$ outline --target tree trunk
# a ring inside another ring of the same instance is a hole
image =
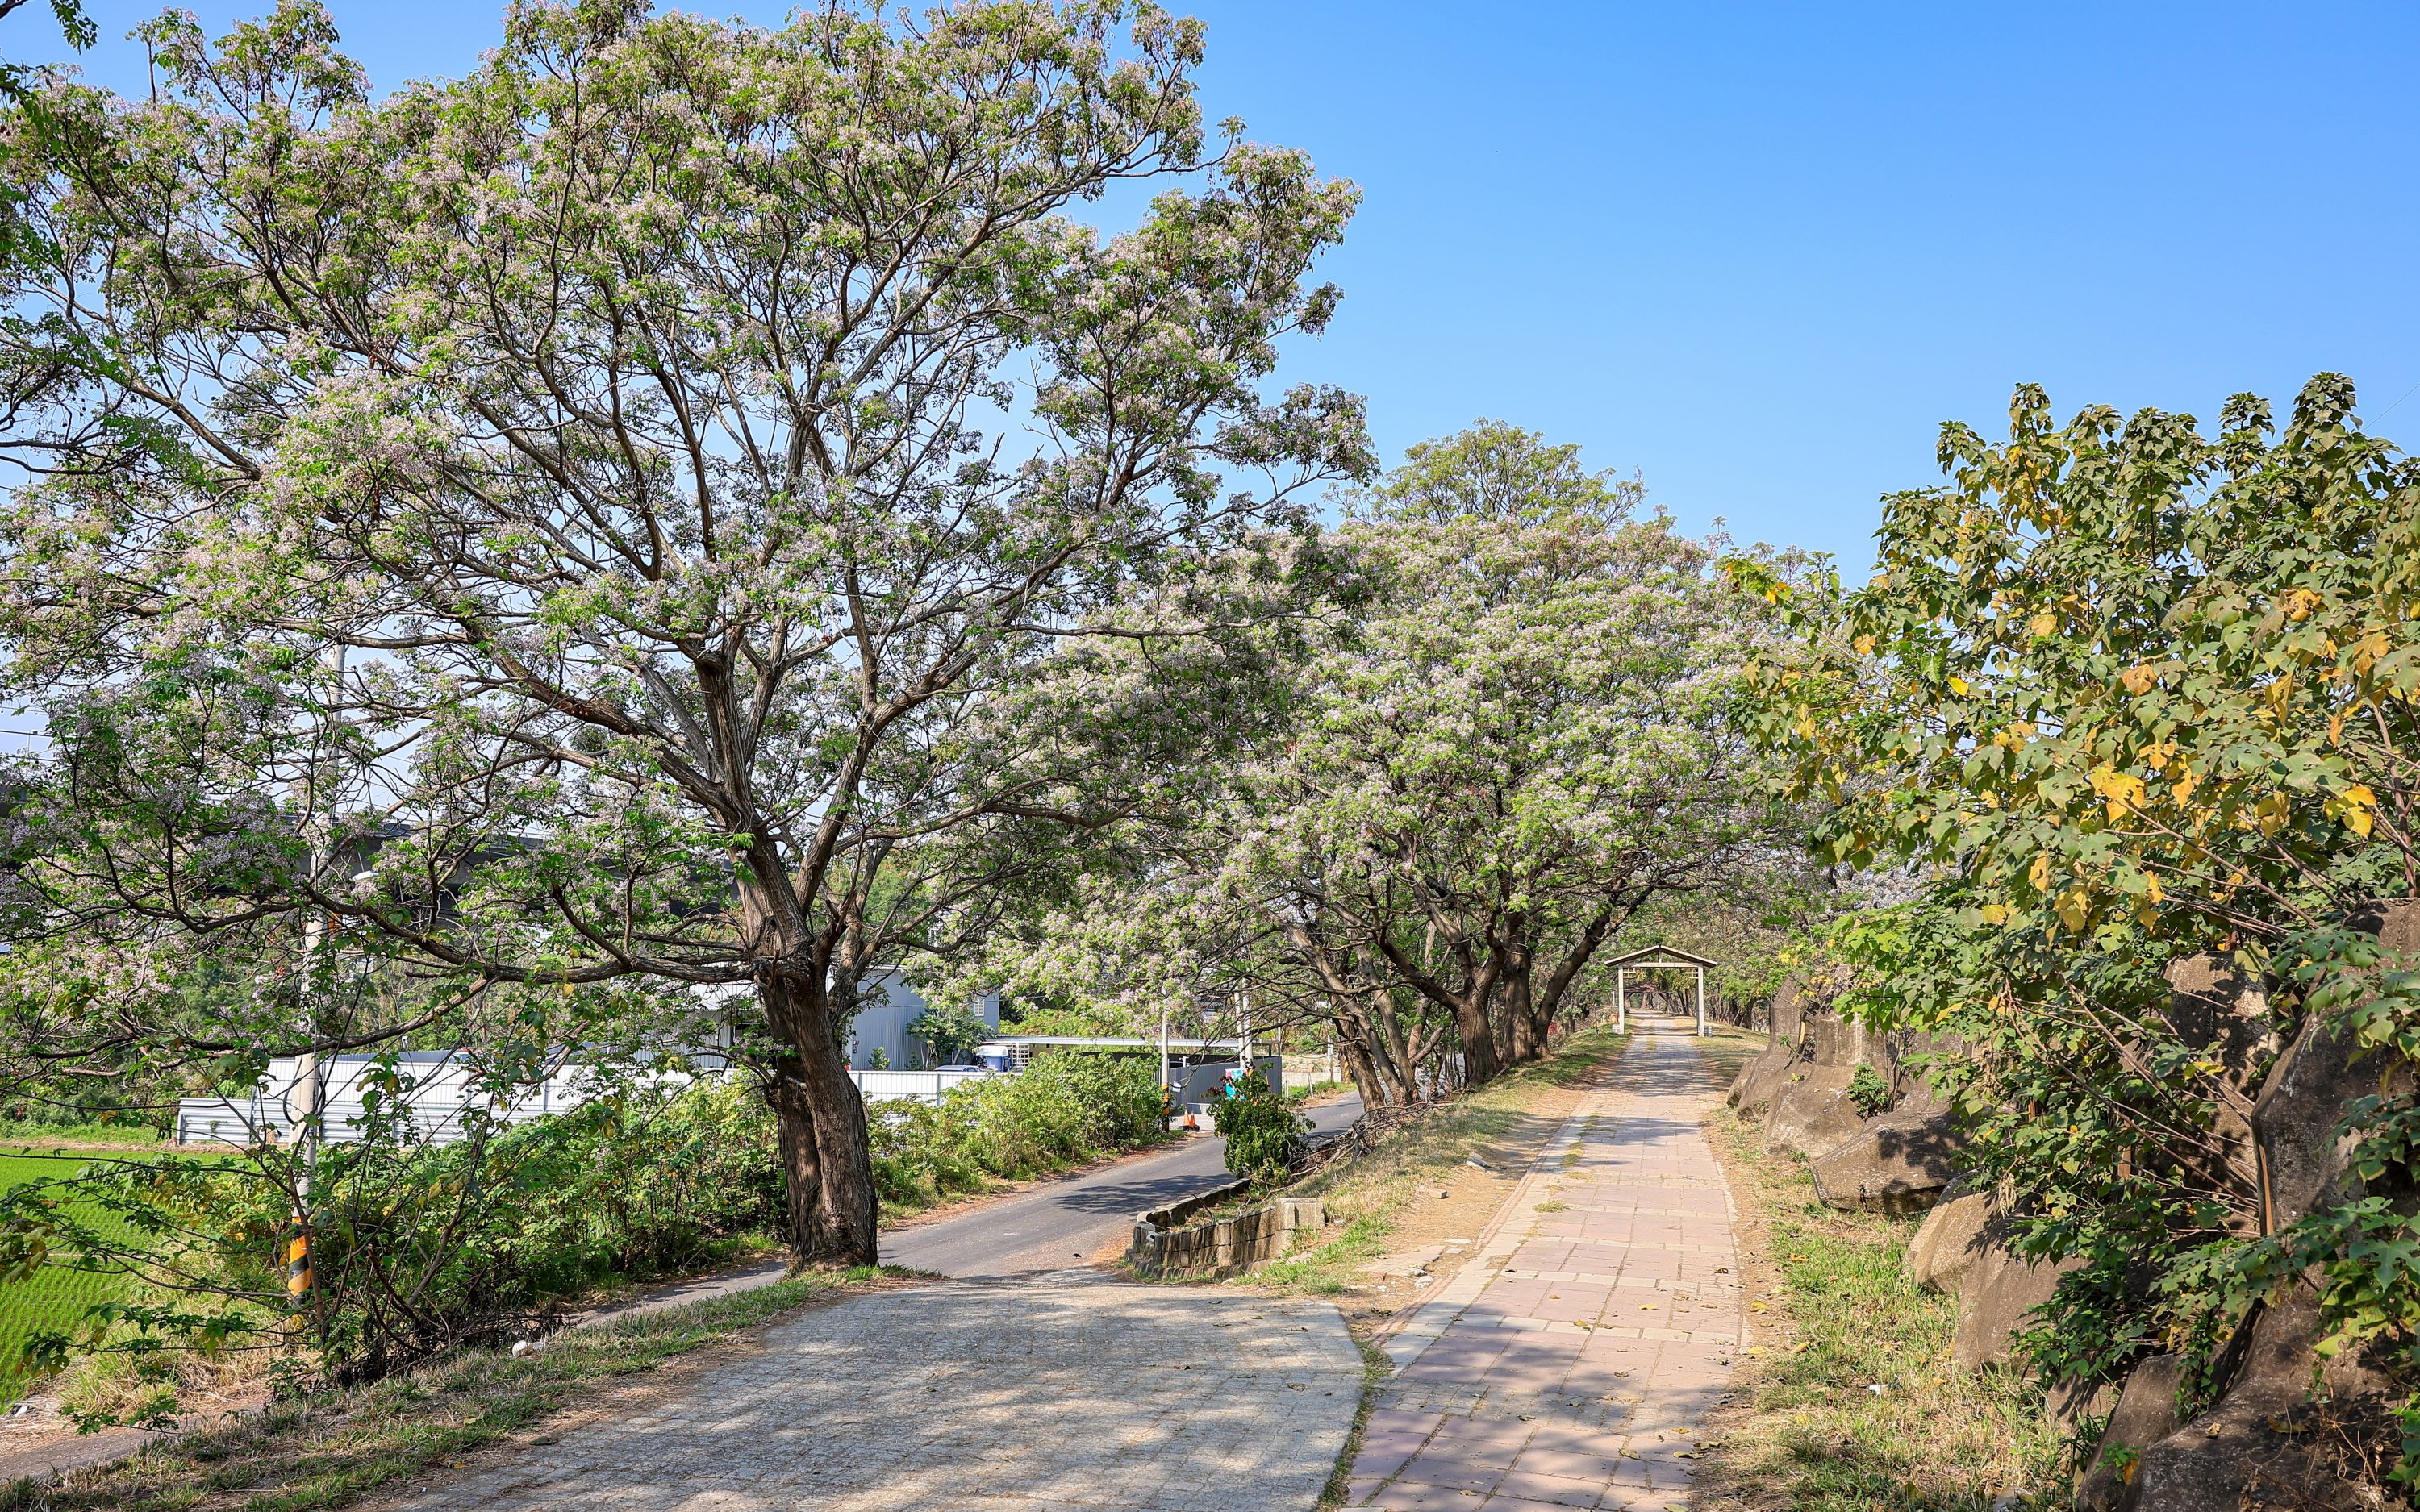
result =
[[[814,1211],[820,1203],[821,1179],[813,1112],[806,1094],[803,1064],[795,1055],[777,1055],[773,1060],[773,1076],[767,1094],[775,1115],[778,1148],[785,1182],[784,1245],[796,1262],[802,1263],[814,1248]]]
[[[1338,1041],[1342,1050],[1348,1072],[1366,1107],[1385,1106],[1392,1101],[1371,1057],[1358,1038],[1341,1035]]]
[[[1532,960],[1526,944],[1507,944],[1503,952],[1506,959],[1503,986],[1510,1062],[1519,1064],[1540,1059],[1547,1049],[1544,1019],[1552,1014],[1539,1015],[1532,989]]]
[[[876,1205],[864,1106],[843,1057],[825,984],[769,974],[759,979],[758,991],[768,1026],[788,1047],[778,1058],[774,1103],[790,1206],[785,1232],[794,1265],[857,1266],[878,1264]]]

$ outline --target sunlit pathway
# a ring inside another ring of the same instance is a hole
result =
[[[852,1297],[769,1329],[759,1350],[705,1374],[664,1399],[482,1458],[470,1469],[381,1503],[391,1512],[1310,1512],[1344,1445],[1360,1396],[1363,1365],[1334,1306],[1198,1288],[1124,1286],[1080,1272],[1006,1282],[950,1282]]]
[[[1646,1021],[1606,1085],[1588,1097],[1539,1160],[1475,1257],[1386,1345],[1401,1367],[1380,1398],[1353,1470],[1349,1505],[1421,1512],[1432,1509],[1679,1508],[1685,1501],[1696,1431],[1722,1393],[1743,1335],[1732,1225],[1724,1180],[1700,1128],[1700,1114],[1720,1090],[1679,1025]]]

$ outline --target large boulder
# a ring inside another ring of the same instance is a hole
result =
[[[1842,1067],[1802,1066],[1774,1095],[1765,1126],[1764,1148],[1768,1153],[1790,1153],[1810,1160],[1857,1136],[1864,1121],[1847,1089],[1854,1072]]]
[[[1811,1170],[1820,1198],[1831,1207],[1907,1214],[1931,1208],[1958,1175],[1953,1159],[1963,1143],[1954,1113],[1930,1095],[1867,1121],[1850,1139],[1815,1157]]]
[[[1806,1016],[1805,1034],[1808,1059],[1818,1067],[1851,1068],[1860,1064],[1871,1065],[1887,1076],[1895,1070],[1888,1036],[1869,1029],[1862,1023],[1828,1011]]]
[[[1734,1080],[1727,1095],[1728,1103],[1746,1118],[1762,1114],[1779,1089],[1787,1084],[1798,1064],[1799,1047],[1793,1042],[1776,1042],[1750,1060]]]
[[[1979,1257],[1981,1243],[1993,1214],[1993,1201],[1990,1193],[1977,1192],[1947,1197],[1928,1213],[1908,1245],[1903,1263],[1909,1276],[1919,1287],[1942,1292],[1955,1292]]]
[[[2177,1410],[2183,1358],[2180,1354],[2161,1354],[2141,1359],[2127,1378],[2102,1434],[2084,1465],[2075,1502],[2078,1512],[2117,1512],[2130,1493],[2139,1458],[2145,1450],[2176,1433],[2184,1424]]]
[[[1987,1228],[1975,1245],[1976,1257],[1959,1286],[1959,1316],[1952,1348],[1954,1361],[1970,1368],[2006,1363],[2012,1358],[2012,1336],[2032,1322],[2031,1312],[2051,1299],[2060,1276],[2083,1264],[2077,1257],[2051,1263],[2022,1258],[2009,1248],[1997,1226]]]
[[[2385,1424],[2397,1393],[2391,1379],[2371,1361],[2347,1352],[2320,1362],[2311,1347],[2318,1328],[2318,1302],[2306,1287],[2296,1286],[2281,1303],[2263,1307],[2252,1327],[2251,1342],[2236,1382],[2216,1406],[2141,1450],[2135,1471],[2113,1504],[2123,1512],[2198,1512],[2242,1506],[2358,1508],[2390,1505],[2379,1489],[2366,1482],[2344,1429],[2352,1423]],[[2324,1399],[2324,1410],[2312,1396],[2315,1378]]]

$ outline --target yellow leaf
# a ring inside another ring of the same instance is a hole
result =
[[[2148,663],[2135,666],[2120,674],[2120,683],[2130,694],[2141,695],[2157,682],[2159,674],[2155,667]]]
[[[2043,612],[2034,615],[2028,622],[2028,629],[2036,638],[2046,638],[2055,634],[2059,626],[2058,617],[2054,613]]]
[[[1947,680],[1947,685],[1952,692],[1962,697],[1970,692],[1970,687],[1962,677],[1952,675]]]
[[[2089,918],[2088,902],[2081,889],[2071,889],[2058,898],[2055,909],[2060,919],[2071,931],[2082,933]]]
[[[2342,795],[2344,808],[2343,822],[2357,834],[2366,838],[2371,834],[2373,823],[2372,814],[2377,805],[2376,795],[2366,785],[2354,784]]]
[[[2146,896],[2150,903],[2157,903],[2164,901],[2164,893],[2157,877],[2146,874],[2147,892]]]
[[[2009,916],[2006,906],[1994,903],[1985,905],[1978,911],[1983,922],[1995,925],[2004,923]]]
[[[2048,891],[2052,874],[2052,862],[2047,852],[2037,855],[2028,872],[2029,881],[2037,891]]]

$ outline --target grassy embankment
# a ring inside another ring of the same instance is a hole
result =
[[[1957,1311],[1955,1299],[1918,1291],[1903,1272],[1902,1256],[1918,1220],[1834,1210],[1822,1204],[1801,1162],[1764,1154],[1757,1129],[1717,1104],[1708,1130],[1732,1183],[1753,1343],[1734,1376],[1734,1393],[1700,1461],[1693,1512],[1981,1512],[2013,1493],[2022,1506],[2055,1506],[2063,1440],[2043,1414],[2039,1390],[2015,1372],[1961,1370],[1949,1358]],[[1701,1045],[1726,1081],[1766,1042],[1763,1034],[1722,1027]]]
[[[1238,1284],[1335,1298],[1357,1329],[1366,1329],[1408,1302],[1419,1287],[1409,1274],[1370,1274],[1364,1268],[1392,1254],[1418,1253],[1449,1238],[1475,1240],[1585,1091],[1618,1057],[1628,1041],[1605,1026],[1574,1035],[1546,1058],[1432,1109],[1381,1138],[1371,1151],[1326,1169],[1291,1191],[1325,1199],[1330,1223],[1318,1245],[1259,1269]]]
[[[484,1447],[551,1442],[566,1407],[600,1407],[616,1383],[715,1347],[750,1348],[743,1335],[801,1306],[893,1282],[898,1273],[862,1271],[835,1275],[807,1275],[724,1297],[554,1335],[540,1350],[518,1357],[506,1350],[467,1350],[379,1382],[299,1401],[277,1402],[242,1426],[181,1437],[109,1466],[68,1473],[56,1487],[24,1482],[0,1490],[0,1512],[292,1512],[332,1507]],[[632,1391],[672,1382],[624,1382]]]

